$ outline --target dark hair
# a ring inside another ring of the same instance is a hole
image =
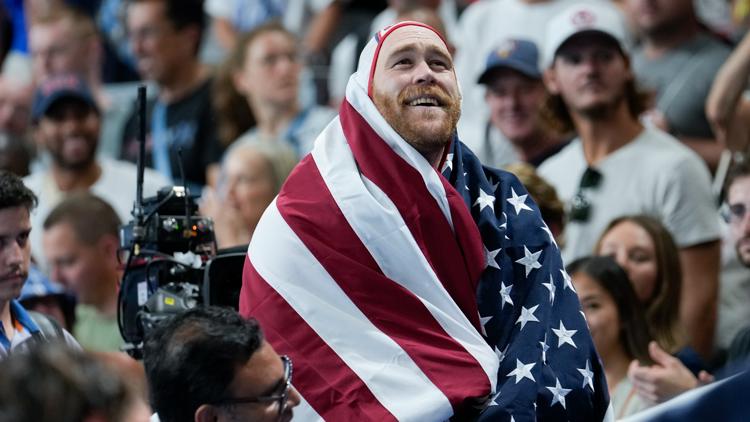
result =
[[[648,351],[648,344],[650,340],[649,330],[643,315],[643,310],[627,274],[611,257],[603,256],[588,256],[576,260],[567,266],[566,270],[571,276],[577,273],[582,273],[587,275],[592,279],[610,295],[616,306],[620,323],[620,342],[630,358],[646,363],[651,363]]]
[[[201,405],[218,402],[223,399],[238,367],[245,365],[262,343],[263,337],[258,323],[252,319],[245,319],[232,309],[210,306],[192,308],[161,323],[147,335],[144,344],[144,364],[149,385],[151,404],[162,422],[178,422],[193,420],[195,412]]]
[[[624,216],[614,219],[602,233],[595,247],[595,253],[600,253],[601,247],[601,241],[611,229],[623,222],[632,222],[646,231],[654,245],[654,249],[657,266],[656,284],[652,298],[643,304],[645,308],[646,318],[651,335],[661,347],[671,353],[675,352],[683,345],[684,341],[680,328],[679,313],[680,300],[682,287],[682,269],[679,256],[679,250],[670,232],[659,220],[647,215],[635,215],[633,216]]]
[[[70,195],[53,208],[44,221],[43,228],[47,230],[56,225],[63,223],[69,223],[78,238],[81,242],[91,245],[106,235],[118,236],[121,220],[111,205],[102,199],[88,192],[81,192]]]
[[[22,180],[17,176],[7,171],[0,170],[0,209],[21,206],[25,207],[30,211],[35,208],[38,202],[37,196],[28,188],[24,184]]]
[[[540,116],[544,124],[558,134],[565,135],[575,132],[576,129],[568,108],[561,95],[548,94],[540,107]],[[650,97],[647,93],[639,90],[636,85],[635,81],[631,79],[625,83],[625,99],[631,116],[636,119],[647,109],[647,105]]]
[[[40,343],[21,353],[12,354],[0,363],[0,421],[77,422],[95,414],[102,416],[109,421],[124,421],[126,410],[134,398],[122,379],[96,359],[61,343]]]
[[[204,10],[204,0],[130,0],[131,3],[160,2],[165,5],[165,15],[167,19],[176,29],[181,30],[189,26],[194,25],[199,29],[199,35],[195,51],[196,56],[199,51],[202,39],[207,25]]]
[[[728,199],[729,189],[736,179],[750,176],[750,157],[744,154],[736,155],[727,173],[724,185],[723,199]]]

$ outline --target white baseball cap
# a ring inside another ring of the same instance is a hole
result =
[[[601,33],[611,37],[618,43],[621,50],[625,51],[627,32],[623,18],[615,7],[601,2],[595,3],[581,3],[573,5],[563,11],[548,22],[546,29],[543,60],[543,68],[548,68],[552,65],[555,55],[562,44],[576,34],[592,31]]]

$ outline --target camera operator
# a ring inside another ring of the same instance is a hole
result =
[[[291,420],[293,408],[299,404],[301,398],[292,386],[292,361],[286,356],[280,357],[265,340],[256,321],[243,319],[239,314],[228,308],[207,306],[190,309],[161,323],[148,333],[144,345],[144,360],[152,405],[161,422],[192,421],[260,421]]]

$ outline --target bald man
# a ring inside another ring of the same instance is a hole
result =
[[[300,162],[260,220],[248,249],[239,312],[258,318],[272,347],[295,360],[295,386],[303,398],[298,415],[327,420],[391,420],[440,421],[450,419],[533,420],[537,415],[574,420],[601,420],[607,410],[606,385],[570,280],[562,270],[559,252],[535,205],[517,179],[508,173],[487,168],[455,137],[461,99],[452,60],[444,39],[432,28],[416,22],[401,22],[379,32],[363,50],[356,73],[350,78],[339,114],[318,137],[312,152]]]

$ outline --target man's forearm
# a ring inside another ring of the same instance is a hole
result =
[[[714,336],[714,331],[717,314],[719,261],[720,257],[720,244],[718,240],[702,244],[681,249],[680,258],[683,274],[680,321],[683,328],[688,336],[690,344],[704,359],[710,359],[712,351]]]

